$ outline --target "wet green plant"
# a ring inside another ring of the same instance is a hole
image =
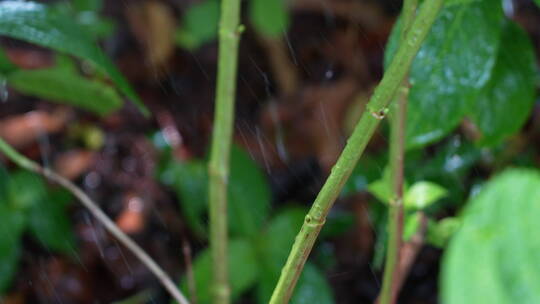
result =
[[[534,275],[537,264],[538,243],[533,234],[537,225],[540,181],[537,169],[505,169],[509,162],[499,155],[505,153],[504,145],[521,129],[530,115],[537,92],[537,66],[532,45],[526,33],[504,14],[499,0],[424,0],[417,11],[413,1],[406,1],[404,11],[393,29],[385,54],[386,72],[338,161],[310,210],[287,207],[271,215],[270,190],[263,174],[245,152],[231,146],[239,35],[239,2],[208,0],[193,6],[185,15],[177,36],[178,44],[192,50],[220,36],[220,58],[213,139],[210,160],[175,161],[167,159],[158,175],[160,180],[175,190],[188,225],[200,240],[210,240],[210,248],[204,249],[194,260],[196,295],[202,303],[226,303],[238,299],[252,288],[259,303],[285,303],[333,303],[333,296],[319,264],[307,260],[320,232],[336,230],[329,212],[337,197],[366,190],[376,202],[372,205],[378,237],[374,258],[381,267],[386,252],[384,282],[380,297],[381,303],[396,303],[400,291],[396,280],[406,276],[398,267],[402,246],[420,234],[426,243],[445,249],[441,285],[441,300],[450,304],[488,301],[495,303],[531,302],[538,298],[538,283]],[[7,1],[0,2],[0,34],[50,48],[58,53],[54,67],[32,71],[19,68],[0,50],[0,77],[12,88],[24,94],[69,104],[102,116],[110,114],[122,105],[122,95],[131,99],[144,114],[148,112],[129,85],[110,60],[96,47],[95,40],[109,30],[96,18],[100,1],[78,0],[73,7],[49,6],[31,2]],[[47,188],[38,176],[25,172],[16,172],[0,184],[0,217],[8,219],[0,227],[5,240],[0,247],[0,288],[6,288],[16,268],[21,234],[28,232],[45,247],[69,254],[72,247],[64,206],[70,195]],[[252,0],[247,3],[250,23],[258,34],[273,38],[283,36],[290,23],[285,1]],[[93,212],[107,216],[87,202],[89,198],[71,183],[24,157],[0,139],[0,150],[19,166],[42,175],[67,187]],[[390,153],[359,159],[376,128],[387,115],[391,115]],[[492,180],[480,178],[472,182],[471,189],[462,186],[462,180],[478,165],[491,166]],[[21,182],[41,191],[14,195],[20,185],[21,176],[30,176],[32,181]],[[179,302],[187,302],[165,274],[164,285]],[[473,126],[474,135],[452,134],[464,121]],[[446,207],[463,211],[440,220],[436,213]],[[94,73],[82,74],[75,59],[93,67]],[[82,23],[83,12],[93,12],[95,23]],[[536,163],[525,157],[511,163],[526,166]],[[159,277],[165,273],[150,259],[150,267]],[[36,216],[38,209],[53,214],[46,217]],[[108,220],[110,232],[119,237],[114,225]],[[208,213],[212,222],[208,230],[204,218]],[[45,220],[50,217],[64,219],[51,224]],[[421,149],[429,146],[436,148],[428,154]],[[188,280],[184,277],[179,285],[184,290]],[[129,249],[131,240],[122,239]],[[221,25],[217,21],[222,10]],[[389,106],[393,99],[397,107]]]
[[[0,236],[2,240],[0,248],[0,258],[1,262],[0,273],[0,293],[6,290],[17,270],[21,254],[21,239],[25,233],[29,233],[47,249],[71,256],[75,253],[75,247],[71,224],[65,208],[72,200],[71,194],[63,189],[52,189],[48,187],[40,176],[26,171],[17,171],[9,174],[4,167],[0,165],[0,216],[2,220],[0,224]]]
[[[246,151],[234,145],[231,151],[230,174],[228,188],[228,207],[229,219],[228,232],[230,236],[230,245],[228,249],[228,264],[231,271],[230,276],[232,301],[235,301],[251,289],[255,289],[257,303],[267,303],[279,276],[281,268],[287,257],[288,251],[293,242],[295,234],[302,224],[307,209],[291,205],[274,212],[270,211],[271,192],[264,173]],[[196,232],[199,239],[206,240],[208,235],[204,220],[207,213],[208,200],[207,191],[209,182],[207,170],[208,159],[193,159],[186,161],[175,160],[168,149],[158,143],[164,143],[161,133],[155,133],[153,141],[162,148],[162,160],[156,173],[159,180],[174,190],[177,195],[185,219],[191,229]],[[334,303],[331,289],[319,266],[309,262],[307,271],[301,276],[298,289],[292,299],[291,303]],[[209,248],[197,255],[193,264],[198,303],[211,303],[211,293],[208,287],[211,283],[213,270]],[[322,233],[323,239],[341,234],[353,224],[352,215],[344,213],[335,213],[330,216]],[[182,290],[187,291],[188,278],[184,277],[180,284]]]

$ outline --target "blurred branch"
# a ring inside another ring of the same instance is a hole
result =
[[[262,34],[257,34],[257,37],[269,59],[270,67],[278,87],[279,93],[283,96],[290,96],[296,92],[300,83],[299,76],[296,69],[296,66],[292,63],[288,53],[288,49],[283,37],[273,38],[275,37],[267,37]]]
[[[213,280],[213,304],[228,304],[230,300],[230,290],[228,276],[228,232],[227,201],[227,187],[230,168],[229,164],[234,120],[234,107],[235,101],[238,58],[238,52],[240,36],[242,30],[239,25],[240,17],[240,0],[223,0],[221,4],[221,11],[219,31],[219,54],[216,99],[214,118],[214,126],[212,134],[211,154],[208,168],[209,178],[209,214],[210,236],[210,247],[212,260]]]
[[[401,44],[389,67],[366,107],[365,111],[348,141],[343,151],[318,195],[312,207],[306,217],[303,225],[295,240],[289,256],[270,300],[270,304],[287,304],[291,297],[300,274],[327,216],[328,212],[339,195],[344,184],[347,180],[380,122],[388,112],[388,106],[404,80],[414,59],[438,14],[444,3],[444,0],[430,0],[425,1],[406,36],[406,43]]]
[[[51,181],[60,185],[72,193],[93,215],[98,221],[102,223],[106,230],[110,233],[139,259],[157,278],[164,287],[179,304],[190,304],[171,279],[159,265],[140,247],[127,235],[119,229],[116,225],[98,206],[91,198],[78,187],[70,181],[51,170],[43,167],[24,156],[15,150],[8,144],[4,140],[0,138],[0,151],[4,153],[8,158],[20,167],[39,174],[45,177]]]
[[[390,154],[389,158],[392,183],[392,199],[389,205],[388,230],[389,235],[387,249],[382,288],[380,296],[380,304],[393,304],[397,301],[398,291],[396,283],[399,272],[399,261],[401,252],[403,229],[403,199],[405,144],[408,94],[409,90],[407,76],[403,81],[396,103],[392,106],[390,129]],[[413,23],[418,5],[418,0],[404,0],[402,16],[402,25],[400,35],[400,45],[403,45],[410,27]]]
[[[191,303],[193,304],[197,304],[196,284],[195,279],[193,268],[192,259],[192,253],[190,245],[186,238],[182,238],[182,244],[184,260],[186,267],[186,274],[188,285]]]

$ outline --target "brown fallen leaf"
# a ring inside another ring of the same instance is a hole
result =
[[[151,68],[156,71],[163,72],[167,65],[168,60],[172,57],[174,50],[174,35],[176,27],[176,19],[173,14],[172,10],[169,6],[162,2],[152,0],[148,1],[131,3],[126,11],[127,19],[131,29],[136,38],[144,48],[148,62]]]
[[[55,133],[63,129],[65,126],[69,117],[70,110],[61,106],[55,111],[51,113],[43,111],[33,111],[23,114],[15,116],[11,116],[0,121],[0,137],[16,148],[23,148],[36,141],[38,137],[44,135],[44,134]]]
[[[128,194],[125,199],[123,203],[124,207],[122,211],[116,220],[118,227],[123,231],[128,234],[133,234],[141,232],[144,229],[146,221],[146,208],[144,200],[140,197],[133,194]]]
[[[31,277],[32,287],[32,292],[34,293],[38,303],[93,303],[92,298],[92,287],[90,283],[90,279],[87,271],[75,264],[59,258],[53,257],[46,260],[40,259],[34,262],[37,265],[33,265]]]
[[[9,60],[19,67],[25,69],[34,69],[45,68],[50,67],[54,65],[54,54],[51,52],[38,49],[26,48],[6,48],[5,50]]]
[[[306,87],[300,94],[276,105],[270,105],[278,108],[268,108],[263,114],[262,121],[264,138],[272,142],[282,133],[288,153],[292,158],[301,158],[316,155],[324,171],[328,172],[341,152],[345,138],[343,134],[342,125],[348,105],[353,101],[358,89],[358,82],[352,77],[346,77],[327,85]]]
[[[88,171],[95,163],[97,158],[96,152],[88,150],[73,150],[60,154],[55,160],[54,165],[54,169],[57,173],[66,178],[72,180],[77,178]]]

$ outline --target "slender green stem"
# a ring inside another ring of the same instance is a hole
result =
[[[40,174],[51,181],[56,183],[63,187],[72,193],[92,214],[103,226],[103,227],[130,251],[156,276],[159,281],[177,302],[181,304],[190,304],[175,284],[161,267],[140,247],[113,222],[86,193],[70,181],[50,169],[41,167],[40,165],[27,158],[18,152],[2,139],[0,137],[0,151],[5,154],[8,158],[21,168]]]
[[[355,128],[337,162],[332,169],[330,175],[323,186],[306,217],[303,225],[297,236],[270,301],[271,304],[283,304],[288,302],[294,290],[296,283],[329,211],[364,150],[377,127],[388,111],[388,106],[404,79],[423,41],[429,32],[434,21],[444,3],[444,0],[426,0],[421,8],[406,37],[406,42],[400,46],[389,67],[366,107],[366,110]]]
[[[393,304],[397,301],[397,296],[399,292],[397,282],[399,268],[398,266],[402,244],[403,224],[403,195],[404,173],[404,156],[406,121],[408,94],[408,82],[406,77],[398,94],[398,99],[393,105],[390,118],[390,168],[392,184],[392,199],[389,205],[388,228],[388,241],[382,288],[380,296],[380,304]],[[418,0],[405,0],[403,6],[401,21],[400,44],[404,44],[407,33],[413,22],[418,4]]]
[[[219,34],[219,55],[215,111],[210,160],[208,169],[209,173],[209,210],[210,232],[210,246],[212,259],[213,279],[212,291],[214,304],[228,304],[230,300],[230,290],[228,280],[228,249],[227,206],[227,187],[229,175],[229,165],[234,119],[234,104],[236,92],[237,65],[238,59],[238,48],[241,30],[239,25],[240,17],[240,0],[222,0],[221,5],[221,10]]]

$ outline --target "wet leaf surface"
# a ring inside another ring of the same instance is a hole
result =
[[[533,48],[527,34],[517,25],[508,20],[503,28],[501,43],[504,47],[499,48],[496,62],[491,77],[480,93],[477,101],[470,110],[469,114],[481,133],[479,144],[489,146],[499,144],[505,139],[519,131],[529,116],[534,103],[535,93],[535,78],[537,67]],[[520,56],[516,56],[519,51]]]
[[[485,85],[492,75],[500,42],[500,37],[503,19],[502,6],[491,1],[482,1],[445,7],[438,17],[431,31],[413,63],[410,74],[411,89],[409,95],[406,139],[408,148],[417,148],[439,140],[450,132],[459,124],[463,117],[474,103],[481,88]],[[397,48],[397,40],[400,26],[395,26],[386,55],[387,64]]]
[[[88,60],[107,73],[125,95],[131,99],[139,108],[145,114],[149,114],[147,110],[126,80],[104,53],[97,47],[95,42],[89,34],[68,16],[64,15],[41,4],[33,2],[9,1],[4,1],[0,3],[0,34],[15,38],[46,47],[75,56],[79,58]]]
[[[540,174],[538,170],[526,169],[508,169],[485,184],[479,194],[471,199],[462,216],[462,225],[451,241],[443,261],[442,284],[442,295],[441,300],[448,304],[481,302],[498,303],[531,303],[540,297],[540,281],[536,275],[540,269],[539,257],[540,241],[535,234],[540,228]]]
[[[229,263],[232,297],[237,298],[245,291],[254,285],[259,275],[258,268],[258,261],[253,250],[250,243],[243,239],[231,239],[229,246]],[[207,287],[211,286],[212,278],[211,258],[209,250],[205,250],[194,260],[193,269],[195,278],[195,282],[197,290],[197,298],[199,304],[211,303],[211,289]],[[181,289],[187,292],[187,283],[184,278]]]

